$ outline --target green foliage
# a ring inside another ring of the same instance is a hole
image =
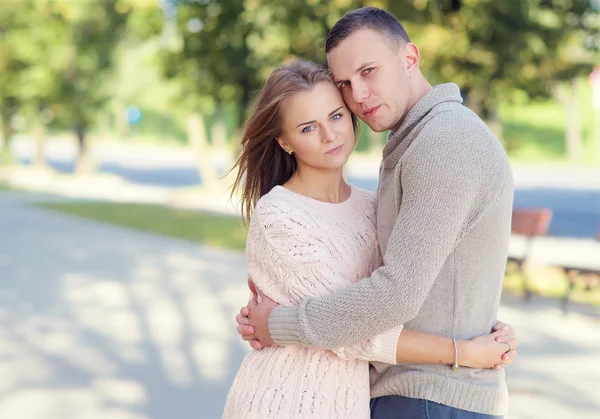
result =
[[[570,79],[590,71],[599,58],[597,50],[600,45],[600,15],[592,10],[588,0],[532,0],[510,1],[472,0],[416,0],[412,1],[389,1],[388,8],[405,22],[413,41],[421,48],[422,56],[421,66],[432,82],[453,81],[460,85],[467,98],[467,104],[485,118],[492,117],[499,102],[509,99],[515,89],[520,89],[533,98],[550,97],[557,81]]]

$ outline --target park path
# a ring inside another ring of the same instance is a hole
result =
[[[248,347],[236,336],[234,315],[247,298],[243,255],[204,247],[183,241],[98,223],[40,209],[32,205],[32,201],[53,198],[46,195],[4,192],[0,199],[0,419],[210,419],[220,417],[226,392]],[[536,298],[528,305],[509,295],[504,295],[500,318],[514,325],[522,342],[517,363],[507,370],[507,379],[511,395],[509,419],[597,419],[600,415],[600,316],[596,310],[574,306],[566,318],[560,311],[558,302]]]

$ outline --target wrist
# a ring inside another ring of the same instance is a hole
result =
[[[465,367],[472,367],[471,350],[471,346],[472,342],[468,340],[458,340],[456,341],[458,356],[458,365]]]

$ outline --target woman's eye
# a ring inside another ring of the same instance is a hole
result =
[[[312,131],[313,127],[312,126],[308,126],[302,129],[302,133],[304,133]]]
[[[342,114],[341,113],[337,113],[339,114],[335,114],[334,117],[333,115],[331,119],[335,121],[335,120],[339,120],[342,116]]]

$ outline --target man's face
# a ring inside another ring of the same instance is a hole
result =
[[[358,30],[342,41],[327,54],[328,63],[336,84],[349,108],[373,130],[379,132],[397,129],[407,113],[411,95],[411,86],[406,61],[404,57],[404,45],[395,47],[378,32],[367,28]]]

